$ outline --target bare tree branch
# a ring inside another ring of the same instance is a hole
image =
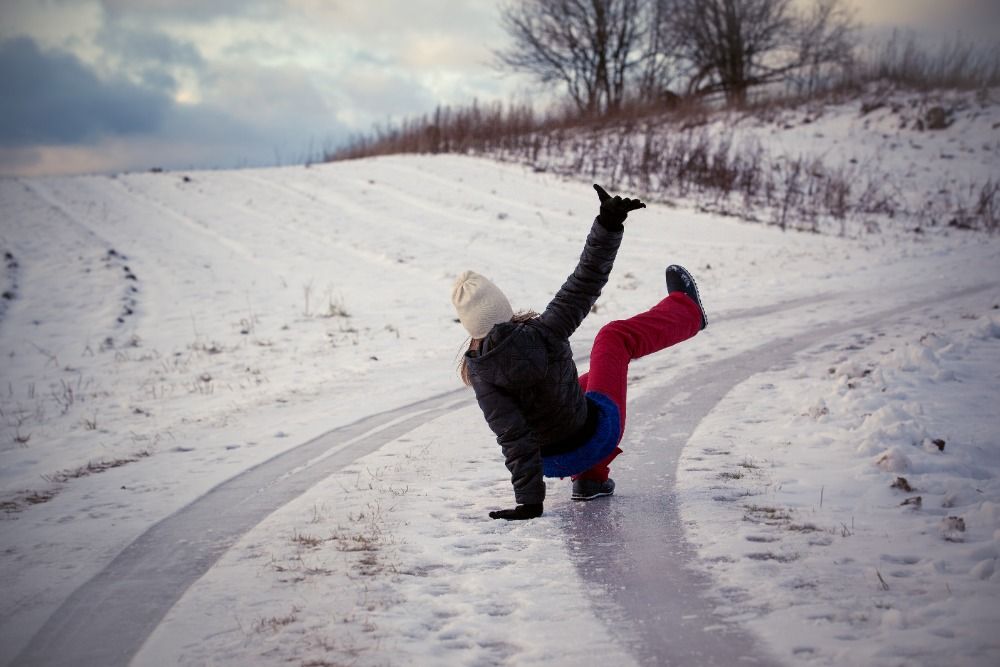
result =
[[[802,87],[814,88],[831,66],[847,66],[853,53],[856,28],[845,0],[813,0],[809,7],[799,12],[792,0],[506,0],[501,7],[501,21],[513,44],[495,55],[502,67],[531,74],[544,83],[561,83],[579,110],[589,114],[618,110],[627,100],[655,101],[666,98],[670,83],[685,75],[688,94],[725,93],[730,103],[743,104],[751,87],[790,80]]]
[[[501,23],[514,42],[509,48],[496,54],[500,64],[506,68],[531,74],[544,83],[557,82],[564,84],[571,98],[580,110],[593,113],[617,109],[627,98],[631,82],[640,78],[639,66],[646,61],[649,38],[654,32],[649,24],[652,3],[647,0],[509,0],[501,8]]]
[[[815,4],[802,13],[795,12],[789,0],[674,0],[670,28],[674,32],[680,53],[690,68],[689,93],[725,92],[730,103],[743,104],[750,87],[784,80],[794,72],[810,71],[813,78],[819,75],[824,65],[848,63],[854,46],[853,16],[842,0],[815,0]]]

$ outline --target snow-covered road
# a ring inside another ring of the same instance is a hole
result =
[[[78,589],[56,611],[12,663],[28,665],[87,665],[109,667],[128,664],[152,631],[185,591],[212,567],[224,552],[266,517],[351,462],[469,400],[465,392],[456,390],[396,409],[371,415],[289,450],[226,481],[146,531],[94,577]]]
[[[650,387],[633,405],[632,429],[644,435],[630,451],[637,459],[657,461],[657,466],[634,466],[618,478],[621,486],[642,490],[605,502],[569,506],[561,517],[581,577],[596,589],[603,589],[608,601],[598,607],[603,622],[616,633],[621,627],[623,642],[642,664],[730,665],[739,662],[768,665],[774,657],[763,657],[753,638],[737,626],[723,624],[715,612],[706,576],[699,568],[696,551],[687,541],[674,486],[681,449],[700,422],[734,386],[756,374],[788,364],[793,355],[832,336],[891,323],[893,317],[927,306],[922,300],[847,322],[838,322],[699,365],[680,382]],[[468,391],[455,390],[389,411],[374,414],[287,451],[223,483],[148,530],[59,607],[12,664],[125,666],[184,592],[213,566],[220,556],[262,520],[344,466],[469,402]],[[761,317],[804,306],[798,301],[713,318],[713,327],[732,326],[743,318]],[[1000,287],[994,282],[940,296],[951,300]]]
[[[148,530],[61,605],[15,660],[13,664],[76,665],[126,665],[171,607],[234,543],[267,516],[351,462],[470,401],[469,392],[459,389],[365,418],[333,430],[258,465],[221,484]],[[682,582],[693,583],[687,573],[696,570],[673,504],[650,503],[649,496],[638,496],[639,507],[615,507],[630,520],[608,529],[607,505],[592,504],[568,515],[567,535],[578,547],[580,573],[598,583],[621,582],[628,593],[617,600],[628,624],[641,628],[643,620],[665,624],[681,604],[687,611],[676,620],[701,618],[700,630],[711,615],[692,616],[690,609],[698,605],[703,581],[688,591]],[[643,637],[638,651],[653,656],[682,657],[681,649],[719,658],[743,654],[745,649],[730,636],[720,643],[705,641],[721,635],[693,636],[693,641],[664,643],[662,632]],[[748,377],[747,370],[773,359],[776,350],[783,354],[795,351],[784,340],[767,346],[769,357],[755,349],[699,369],[699,376],[719,376],[718,366],[739,368],[738,374],[726,374],[726,388]],[[697,413],[685,412],[686,419],[671,418],[673,453],[667,448],[656,457],[674,468],[682,439],[676,438],[678,428],[691,427],[691,415],[701,416],[726,392],[706,384],[699,405],[707,409]],[[760,316],[804,304],[796,302],[719,317],[721,321]],[[673,491],[638,478],[634,488],[647,488],[664,502],[673,498]],[[641,547],[623,533],[645,525],[648,538]],[[656,409],[647,412],[640,407],[636,420],[648,426]],[[658,400],[660,406],[671,404],[677,391],[665,391]],[[626,558],[607,558],[622,546]],[[670,544],[670,559],[665,562],[663,544]],[[758,361],[750,365],[742,358],[749,355]],[[691,378],[683,386],[702,386]],[[658,420],[668,419],[667,413],[659,412]]]
[[[770,664],[776,658],[762,655],[753,638],[740,626],[723,622],[717,611],[719,600],[712,597],[710,584],[693,545],[688,541],[675,482],[682,450],[700,423],[735,386],[762,372],[789,367],[797,354],[835,336],[854,331],[867,331],[877,325],[891,327],[895,317],[927,308],[927,302],[922,300],[852,320],[831,323],[787,338],[778,337],[736,355],[726,355],[685,371],[683,379],[660,385],[653,383],[630,406],[636,445],[629,450],[637,461],[656,461],[656,465],[632,465],[615,474],[620,485],[635,491],[612,502],[567,513],[566,527],[582,577],[616,603],[602,608],[606,623],[615,628],[628,628],[624,636],[633,635],[629,645],[642,664],[734,665],[739,663]],[[1000,287],[1000,283],[990,283],[939,296],[945,300],[956,300]],[[721,316],[712,326],[740,326],[737,318]],[[781,309],[768,309],[770,314],[779,314]]]
[[[903,313],[960,320],[968,310],[986,319],[998,293],[1000,246],[990,237],[891,233],[855,240],[795,234],[655,204],[631,221],[612,281],[573,343],[583,357],[600,324],[647,307],[662,291],[662,267],[677,261],[696,274],[713,317],[711,327],[693,341],[633,365],[630,422],[616,472],[618,494],[605,502],[571,504],[565,483],[551,482],[545,517],[507,526],[485,519],[487,510],[510,503],[510,489],[491,437],[452,370],[461,338],[446,298],[453,275],[475,267],[501,283],[516,305],[541,307],[573,265],[594,208],[590,186],[484,160],[442,156],[389,158],[305,168],[0,182],[3,250],[18,258],[17,295],[1,319],[4,429],[0,474],[4,504],[0,581],[8,592],[0,608],[0,663],[161,665],[326,663],[555,664],[589,658],[652,665],[675,659],[730,665],[736,655],[767,663],[813,659],[838,639],[793,656],[719,607],[717,569],[688,538],[694,527],[675,485],[690,472],[677,468],[686,441],[734,388],[761,372],[788,368],[795,354],[845,332],[893,329]],[[997,373],[989,364],[962,381],[976,386]],[[778,414],[781,405],[757,405],[761,415]]]

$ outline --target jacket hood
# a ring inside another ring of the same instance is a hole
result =
[[[483,352],[478,354],[470,353],[467,357],[467,364],[472,371],[490,384],[509,389],[520,388],[536,384],[545,377],[548,366],[548,356],[544,337],[536,327],[526,323],[505,322],[495,326],[483,342]]]

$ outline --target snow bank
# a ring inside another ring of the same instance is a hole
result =
[[[690,537],[716,577],[719,611],[747,622],[792,664],[939,665],[993,665],[1000,659],[996,635],[1000,613],[995,601],[1000,594],[1000,418],[995,407],[1000,385],[997,305],[1000,294],[995,292],[927,308],[921,316],[863,331],[802,356],[793,369],[763,374],[737,387],[700,427],[684,451],[677,479]],[[707,457],[704,452],[725,446],[725,457]]]

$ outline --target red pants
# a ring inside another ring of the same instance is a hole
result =
[[[629,362],[691,338],[700,331],[702,314],[696,303],[685,294],[679,291],[671,294],[649,310],[625,320],[612,321],[602,328],[595,339],[591,353],[590,370],[578,378],[584,392],[599,392],[609,397],[619,409],[622,434],[625,428],[627,379]],[[610,471],[609,464],[622,451],[616,447],[614,452],[601,462],[573,479],[607,480]]]

